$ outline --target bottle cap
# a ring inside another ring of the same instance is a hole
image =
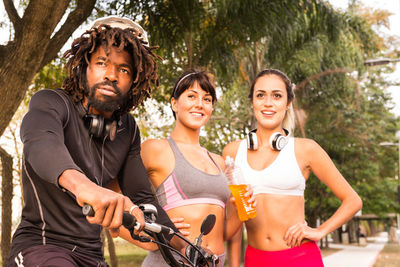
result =
[[[225,160],[226,167],[227,166],[232,166],[234,163],[234,161],[232,157],[228,156],[227,156]]]

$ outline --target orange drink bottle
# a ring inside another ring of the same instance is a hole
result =
[[[252,204],[248,203],[249,197],[245,197],[246,189],[247,185],[245,183],[244,177],[239,166],[235,166],[232,158],[227,157],[226,162],[226,170],[225,175],[227,176],[229,183],[229,188],[232,194],[235,199],[235,203],[237,210],[239,219],[242,221],[246,221],[255,217],[257,214],[256,210]]]

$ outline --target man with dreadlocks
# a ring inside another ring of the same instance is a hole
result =
[[[123,211],[129,211],[143,226],[144,220],[142,211],[134,204],[150,203],[156,206],[159,214],[157,222],[171,227],[176,230],[173,224],[154,198],[150,186],[140,155],[140,136],[138,127],[133,117],[127,113],[142,103],[150,94],[152,85],[157,85],[156,56],[148,44],[146,34],[142,28],[131,20],[115,17],[108,17],[96,21],[92,28],[74,41],[70,49],[66,52],[68,76],[63,83],[63,89],[41,90],[32,97],[28,111],[23,120],[21,128],[21,138],[24,144],[23,171],[23,194],[25,204],[23,208],[21,222],[13,237],[9,266],[108,266],[104,259],[100,234],[102,227],[117,229],[121,224]],[[91,205],[95,211],[94,217],[86,217],[81,213],[84,203]],[[107,188],[117,180],[123,194],[117,193]],[[174,239],[173,243],[180,247],[180,242]]]

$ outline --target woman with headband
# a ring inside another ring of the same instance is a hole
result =
[[[246,140],[236,141],[229,144],[224,148],[223,155],[235,158],[235,164],[241,167],[247,182],[252,186],[257,203],[257,217],[246,221],[245,225],[247,230],[248,244],[245,256],[245,267],[261,266],[302,267],[311,266],[316,267],[323,266],[322,259],[319,248],[316,242],[348,221],[355,213],[361,209],[362,201],[338,170],[328,155],[315,141],[309,139],[289,137],[292,130],[292,103],[294,95],[290,80],[285,74],[278,70],[272,69],[267,69],[258,74],[252,84],[249,95],[256,120],[259,128],[251,132]],[[329,219],[316,228],[309,227],[305,221],[304,200],[305,183],[312,171],[327,186],[341,202],[340,207]]]
[[[224,250],[224,237],[230,238],[239,228],[241,223],[236,216],[229,215],[237,213],[231,201],[228,201],[230,194],[227,180],[223,173],[225,167],[223,158],[207,150],[199,144],[200,130],[210,118],[213,110],[213,106],[216,101],[216,94],[215,89],[206,72],[190,70],[182,74],[175,84],[171,98],[171,108],[176,121],[176,126],[167,139],[154,139],[146,140],[142,145],[141,155],[150,180],[155,189],[156,195],[160,204],[166,211],[170,218],[174,218],[176,225],[192,242],[200,233],[200,227],[204,218],[210,214],[216,215],[216,224],[210,233],[203,237],[202,246],[210,250],[219,256],[220,261],[218,266],[223,266],[225,257]],[[150,251],[142,266],[168,266],[164,261],[159,251]],[[227,223],[226,215],[232,218]],[[252,191],[248,190],[247,194],[252,196]],[[254,197],[250,200],[254,203]]]

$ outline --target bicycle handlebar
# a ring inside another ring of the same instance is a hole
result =
[[[153,242],[157,245],[164,259],[170,266],[177,267],[192,267],[209,266],[207,261],[211,261],[213,267],[218,261],[218,257],[215,255],[210,255],[201,248],[201,240],[202,236],[208,234],[214,226],[215,220],[215,215],[209,215],[203,222],[200,236],[195,240],[196,244],[195,245],[171,228],[163,225],[152,222],[148,222],[150,215],[146,213],[144,206],[149,205],[155,209],[150,211],[154,216],[157,212],[155,207],[150,204],[139,205],[145,215],[145,220],[144,231],[155,239],[153,240],[147,237],[134,234],[133,229],[137,230],[140,228],[140,224],[136,220],[129,212],[123,212],[122,225],[130,231],[132,238],[144,242]],[[164,234],[174,235],[185,241],[188,245],[186,252],[189,256],[187,257],[171,246],[164,236]],[[94,217],[95,213],[94,210],[89,204],[83,204],[82,213],[86,216]],[[175,252],[182,258],[181,261],[176,260],[171,251]],[[183,262],[182,259],[186,260],[190,265]],[[210,216],[214,216],[212,217],[210,223]],[[212,225],[206,225],[207,223]],[[155,220],[155,215],[153,220]]]
[[[151,222],[145,222],[144,229],[149,231],[152,232],[157,233],[170,234],[171,235],[175,233],[175,231],[169,227],[155,223]],[[134,229],[138,230],[140,227],[140,223],[136,221],[135,217],[133,217],[130,213],[126,212],[123,213],[122,225],[129,230],[130,229]],[[83,214],[86,216],[94,216],[94,209],[89,205],[85,204],[82,209]]]

